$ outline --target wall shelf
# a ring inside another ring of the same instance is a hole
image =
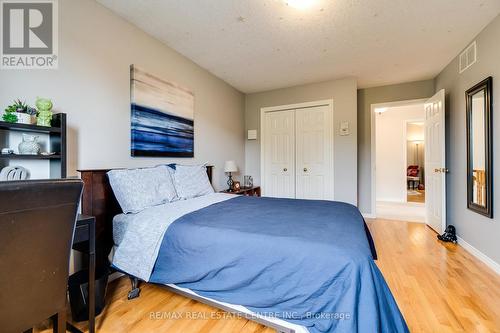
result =
[[[0,122],[0,148],[8,147],[17,150],[16,142],[13,147],[11,141],[13,137],[18,137],[22,133],[40,133],[42,137],[48,138],[43,148],[50,152],[56,152],[52,155],[0,154],[0,169],[9,165],[23,165],[32,171],[39,168],[49,168],[43,177],[54,178],[67,178],[66,135],[66,114],[63,113],[53,114],[52,122],[50,127],[27,124]],[[45,161],[49,162],[45,164],[32,161]]]
[[[33,155],[13,154],[0,154],[0,159],[27,159],[34,160],[38,159],[42,160],[53,159],[61,159],[61,155],[60,154],[48,155]]]
[[[61,128],[59,127],[50,127],[27,124],[15,123],[10,123],[2,121],[0,121],[0,130],[12,130],[26,132],[52,133],[61,133]]]

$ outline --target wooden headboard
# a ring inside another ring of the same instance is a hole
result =
[[[84,184],[82,199],[82,213],[86,215],[94,216],[96,220],[96,248],[98,263],[104,262],[113,246],[112,229],[112,220],[114,216],[123,213],[114,195],[106,173],[112,169],[90,169],[88,170],[77,170],[81,173],[81,178]],[[212,176],[213,166],[206,166],[207,174],[212,184]]]

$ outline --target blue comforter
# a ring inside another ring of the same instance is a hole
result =
[[[363,219],[356,207],[341,202],[246,197],[240,196],[207,207],[183,216],[170,225],[164,237],[150,281],[163,284],[172,283],[192,290],[201,295],[225,302],[243,305],[254,312],[278,317],[296,324],[306,326],[311,333],[324,332],[408,332],[408,328],[382,275],[374,262]]]

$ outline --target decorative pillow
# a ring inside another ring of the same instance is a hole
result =
[[[124,213],[137,213],[147,208],[175,200],[177,196],[170,173],[168,171],[166,166],[159,166],[152,168],[127,169],[119,170],[112,170],[108,172],[108,177],[115,196],[121,207]]]
[[[214,190],[210,183],[207,173],[205,165],[194,165],[190,166],[184,165],[176,165],[174,176],[174,184],[179,198],[183,199],[187,199],[209,194],[214,193]]]

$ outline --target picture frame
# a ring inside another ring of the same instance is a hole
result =
[[[233,191],[238,191],[242,188],[241,187],[240,181],[234,181],[233,188],[232,187]]]
[[[131,156],[136,157],[194,157],[194,94],[188,89],[176,84],[153,75],[131,64],[130,69],[130,94],[131,118]]]

